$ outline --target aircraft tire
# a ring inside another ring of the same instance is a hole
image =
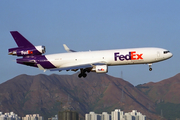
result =
[[[78,77],[81,78],[82,76],[82,74],[79,74]]]
[[[152,68],[149,68],[149,71],[152,71]]]
[[[84,79],[87,75],[85,72],[83,75]]]

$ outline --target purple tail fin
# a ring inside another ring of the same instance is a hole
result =
[[[31,43],[17,31],[12,31],[10,32],[18,46],[19,47],[25,47],[23,48],[29,47],[33,47],[35,46]]]
[[[31,43],[17,31],[12,31],[10,32],[18,46],[19,47],[13,48],[8,49],[9,55],[24,56],[22,57],[29,56],[41,55],[45,53],[45,46],[35,46]]]

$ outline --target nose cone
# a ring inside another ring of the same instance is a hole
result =
[[[174,55],[170,52],[169,51],[166,55],[165,53],[165,58],[168,59],[172,57]]]
[[[170,51],[169,56],[170,59],[173,55]]]
[[[166,59],[172,58],[171,57],[174,55],[169,51],[164,49],[163,54],[164,61]]]

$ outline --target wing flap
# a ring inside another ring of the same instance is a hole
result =
[[[67,67],[63,67],[59,68],[50,69],[50,71],[58,71],[65,70],[69,70],[82,69],[91,68],[96,65],[107,65],[104,63],[94,63],[90,64],[84,64],[71,66]]]

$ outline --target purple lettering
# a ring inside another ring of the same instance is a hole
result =
[[[124,55],[120,55],[119,58],[119,60],[123,61],[125,57]]]
[[[117,61],[117,57],[120,57],[118,56],[119,52],[116,53],[114,53],[114,60]]]
[[[119,58],[120,61],[129,60],[139,60],[143,59],[142,55],[144,54],[136,54],[136,51],[131,51],[133,52],[129,52],[129,54],[124,55],[120,55],[120,53],[118,52],[114,53],[114,59],[116,62]]]
[[[127,60],[131,60],[131,52],[128,52],[130,53],[126,55],[125,58]]]

